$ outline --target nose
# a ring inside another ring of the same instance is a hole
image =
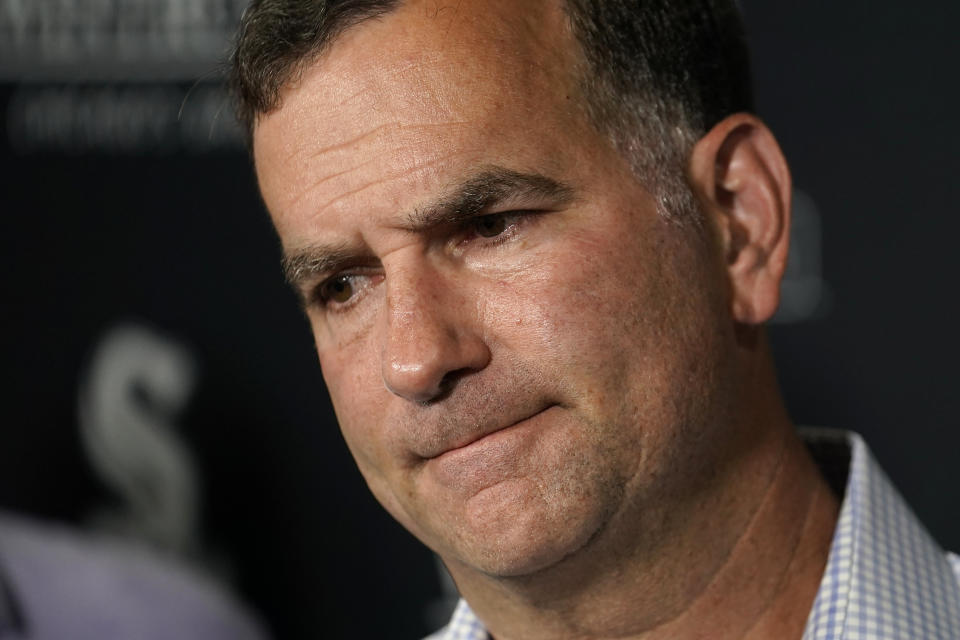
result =
[[[455,284],[429,268],[389,274],[386,281],[386,325],[382,342],[381,365],[384,384],[391,393],[414,402],[424,403],[436,400],[464,375],[483,369],[490,361],[490,353],[479,325],[476,300],[470,300],[469,289]]]

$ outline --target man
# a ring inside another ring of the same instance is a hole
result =
[[[374,495],[392,515],[444,559],[464,599],[440,638],[960,638],[960,590],[948,560],[899,501],[856,436],[814,434],[808,446],[797,435],[782,405],[762,325],[776,309],[787,252],[791,188],[789,170],[772,134],[750,111],[747,56],[733,2],[533,0],[295,2],[263,0],[247,10],[233,61],[240,116],[250,131],[260,188],[284,247],[286,274],[304,300],[325,377],[346,440]]]

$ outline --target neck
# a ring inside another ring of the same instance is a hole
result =
[[[769,420],[763,430],[745,430],[743,437],[755,442],[691,507],[673,509],[675,517],[665,516],[666,525],[651,533],[638,523],[650,521],[625,512],[576,555],[536,575],[506,579],[466,574],[451,567],[462,593],[497,640],[600,640],[606,638],[657,640],[663,638],[800,638],[825,566],[838,509],[837,502],[782,410],[764,412]]]

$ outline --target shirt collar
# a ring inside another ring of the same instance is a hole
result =
[[[824,575],[806,626],[803,640],[852,640],[859,637],[880,640],[907,638],[942,639],[960,638],[960,591],[957,576],[945,554],[920,523],[874,459],[861,437],[854,433],[823,430],[808,430],[803,433],[818,462],[831,459],[830,450],[849,449],[850,461],[845,493]],[[822,467],[829,481],[832,474],[829,468]]]
[[[803,429],[802,434],[828,482],[843,499],[825,571],[801,640],[899,640],[907,638],[922,638],[926,640],[954,640],[960,637],[960,558],[946,556],[926,531],[878,465],[860,436],[851,432],[822,429]],[[467,603],[461,598],[448,625],[426,640],[488,640],[489,636]]]

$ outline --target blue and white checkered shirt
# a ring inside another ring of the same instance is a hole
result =
[[[801,640],[960,640],[960,558],[952,554],[945,554],[920,523],[873,458],[864,442],[857,434],[832,430],[804,430],[804,438],[834,489],[846,488],[826,568]],[[464,600],[460,600],[448,625],[426,640],[489,640],[489,635]]]

